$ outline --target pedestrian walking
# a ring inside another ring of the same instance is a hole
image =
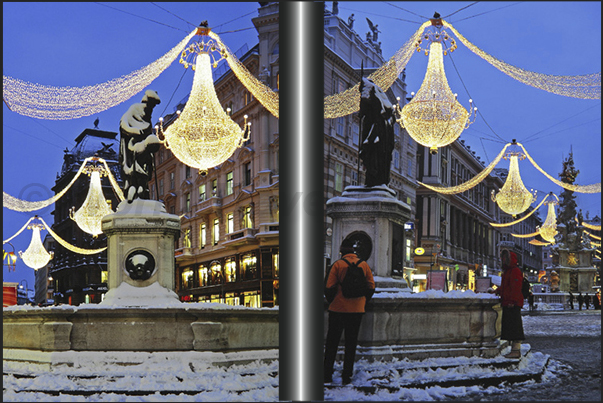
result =
[[[512,346],[511,352],[504,357],[508,358],[521,358],[521,341],[525,339],[521,314],[521,310],[524,300],[522,290],[523,275],[517,264],[517,255],[513,252],[505,249],[501,253],[502,268],[501,285],[497,288],[496,293],[500,296],[502,309],[501,335],[501,339],[507,340]]]
[[[569,299],[570,309],[573,310],[574,308],[574,296],[570,290],[569,293]]]
[[[591,301],[591,297],[587,294],[589,293],[585,293],[584,299],[585,309],[588,310]]]
[[[529,292],[528,301],[529,307],[529,311],[532,312],[534,308],[534,296],[532,292],[532,291]]]
[[[582,310],[582,306],[584,302],[584,298],[581,292],[580,291],[578,297],[577,295],[577,300],[579,308],[579,310]]]
[[[601,310],[600,292],[598,289],[593,298],[593,303],[595,311],[596,310]]]
[[[353,240],[345,238],[340,247],[341,259],[337,260],[331,267],[326,277],[325,294],[329,303],[328,312],[328,331],[325,345],[324,364],[324,383],[332,382],[333,368],[341,335],[345,332],[345,349],[342,376],[342,384],[350,384],[353,372],[358,335],[366,303],[372,297],[375,287],[373,276],[368,263],[359,259],[354,248]],[[359,289],[363,287],[348,287],[353,273],[363,274],[365,283],[360,296],[353,296],[358,294],[350,293],[349,289],[354,288]]]

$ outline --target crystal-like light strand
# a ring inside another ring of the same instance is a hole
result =
[[[454,194],[461,193],[472,188],[482,181],[483,179],[487,177],[502,158],[507,148],[509,147],[510,143],[505,145],[505,146],[496,158],[483,170],[472,178],[465,182],[459,185],[450,187],[434,186],[423,183],[418,181],[419,184],[427,188],[442,194]]]
[[[585,233],[590,237],[597,240],[601,240],[601,237],[599,236],[597,236],[585,230],[583,232]]]
[[[125,200],[125,197],[121,188],[120,188],[107,163],[106,160],[102,159],[103,158],[98,158],[99,161],[103,164],[105,168],[105,172],[119,200],[121,201]]]
[[[537,73],[513,66],[488,54],[473,44],[464,37],[448,22],[442,20],[443,25],[451,30],[462,43],[474,53],[485,60],[493,66],[514,79],[528,85],[559,95],[584,99],[601,99],[601,73],[573,76],[560,76]]]
[[[515,234],[511,233],[511,234],[513,237],[522,238],[527,238],[536,236],[540,234],[540,232],[538,231],[535,232],[530,234]]]
[[[601,183],[594,184],[588,185],[576,185],[563,182],[556,179],[547,173],[541,168],[540,168],[520,143],[516,143],[521,147],[525,154],[528,159],[536,169],[537,169],[553,182],[558,185],[568,190],[580,193],[586,193],[590,194],[595,193],[601,193]]]
[[[531,204],[535,201],[536,195],[527,190],[521,179],[518,162],[521,155],[520,153],[508,153],[509,163],[509,173],[502,188],[496,193],[492,189],[492,200],[496,202],[500,209],[506,213],[514,216],[527,210]]]
[[[29,245],[25,252],[18,251],[21,259],[26,265],[36,270],[37,270],[45,266],[53,258],[53,252],[47,252],[42,242],[40,233],[41,227],[38,223],[31,226],[32,232],[32,237]]]
[[[80,87],[57,87],[38,84],[3,75],[3,98],[10,110],[23,115],[39,119],[64,120],[88,116],[104,111],[125,101],[141,91],[160,75],[180,54],[185,46],[196,33],[196,28],[178,44],[163,56],[150,64],[127,75],[96,85]]]
[[[553,207],[557,204],[554,200],[548,203],[548,210],[546,219],[542,226],[537,228],[540,235],[544,240],[549,242],[553,244],[555,243],[555,236],[558,234],[556,220],[555,207]]]
[[[97,254],[107,249],[106,247],[98,249],[84,249],[70,244],[64,240],[51,230],[50,226],[47,225],[41,217],[39,217],[40,220],[44,225],[51,236],[61,245],[67,249],[75,253],[87,255]]]
[[[264,84],[251,74],[240,61],[221,40],[217,34],[212,31],[208,35],[215,40],[220,48],[226,52],[226,59],[230,67],[234,73],[241,82],[252,94],[271,114],[277,118],[279,117],[279,94]]]
[[[429,20],[422,25],[401,48],[382,66],[368,77],[385,92],[390,87],[403,71],[411,57],[416,51],[415,44],[423,33],[426,27],[432,24]],[[335,118],[348,115],[359,110],[360,101],[359,82],[356,85],[342,92],[325,97],[324,102],[324,118]]]
[[[534,239],[533,239],[528,242],[529,243],[533,245],[540,246],[546,246],[551,244],[548,242],[544,242]]]
[[[71,217],[84,232],[91,234],[95,237],[102,233],[101,224],[101,219],[105,216],[113,212],[105,199],[101,185],[100,172],[94,169],[91,173],[89,190],[85,200],[81,207],[75,212],[70,211]]]
[[[23,231],[24,231],[32,220],[37,217],[32,217],[26,222],[24,226],[11,237],[3,241],[3,244],[5,244],[9,242],[17,236]]]
[[[582,225],[587,228],[598,231],[601,231],[601,225],[595,225],[584,222],[582,222]]]
[[[490,223],[491,226],[498,227],[505,227],[514,225],[521,222],[529,217],[542,206],[547,199],[546,195],[539,204],[531,211],[520,219],[507,223]]]

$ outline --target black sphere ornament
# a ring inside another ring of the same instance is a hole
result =
[[[146,280],[150,278],[155,269],[155,260],[152,254],[144,250],[135,250],[128,255],[125,262],[126,270],[132,280]]]

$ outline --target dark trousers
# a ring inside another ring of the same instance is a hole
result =
[[[353,374],[353,370],[356,350],[359,330],[363,313],[351,313],[329,312],[328,323],[328,330],[325,348],[324,367],[324,374],[327,378],[332,375],[334,364],[341,335],[345,330],[345,351],[342,378],[351,378]]]

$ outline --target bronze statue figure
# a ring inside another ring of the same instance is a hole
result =
[[[129,204],[135,199],[149,199],[149,192],[148,183],[151,179],[154,166],[154,153],[160,149],[160,141],[157,136],[153,134],[153,126],[151,122],[151,117],[154,107],[160,103],[160,99],[156,91],[146,90],[141,103],[132,105],[122,117],[120,123],[120,145],[119,162],[122,167],[125,179],[124,186],[124,193]]]
[[[359,118],[361,134],[359,149],[359,156],[366,170],[365,186],[370,187],[388,184],[394,143],[394,128],[395,120],[393,107],[386,95],[372,80],[362,77],[359,89],[361,94]]]

